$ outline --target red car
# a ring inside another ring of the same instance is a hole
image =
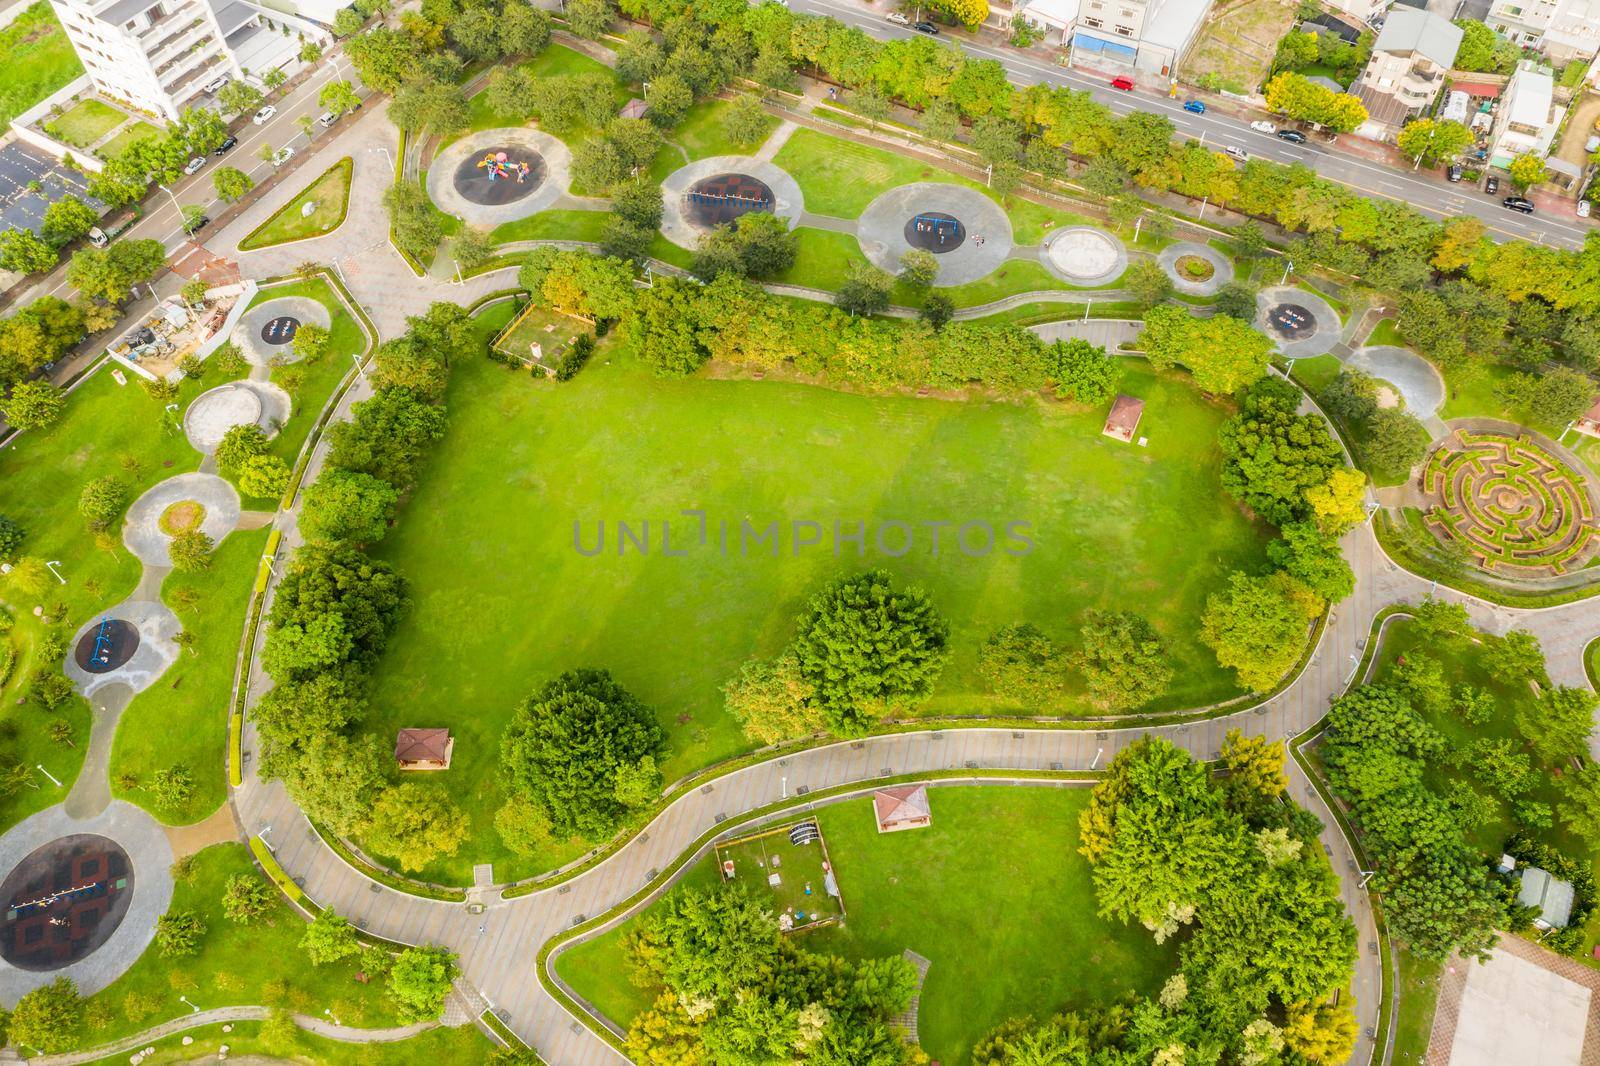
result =
[[[1123,91],[1132,91],[1135,87],[1135,83],[1131,78],[1124,76],[1119,76],[1112,79],[1110,82],[1111,87]]]

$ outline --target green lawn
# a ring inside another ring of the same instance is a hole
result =
[[[1392,318],[1382,318],[1362,343],[1367,346],[1392,346],[1405,347],[1406,343],[1397,326],[1396,320]]]
[[[80,101],[56,118],[46,123],[47,131],[70,144],[82,148],[86,148],[124,121],[128,115],[96,98],[88,98]]]
[[[807,212],[843,218],[856,218],[873,199],[892,188],[917,182],[943,182],[982,187],[927,163],[811,130],[797,129],[774,159],[775,164],[789,173],[800,184]]]
[[[610,341],[575,380],[542,383],[475,359],[456,366],[448,395],[451,429],[421,476],[400,524],[379,549],[410,581],[412,601],[377,672],[370,729],[389,740],[399,726],[448,726],[457,732],[454,768],[437,776],[475,818],[472,843],[428,876],[464,882],[473,862],[495,861],[499,879],[538,869],[538,863],[512,862],[492,831],[499,740],[509,713],[535,685],[571,666],[605,666],[656,712],[671,734],[668,780],[750,746],[721,708],[720,686],[747,656],[775,654],[790,638],[799,607],[824,582],[843,573],[883,564],[901,581],[925,585],[952,626],[952,658],[927,709],[956,715],[1011,709],[983,692],[976,668],[977,647],[998,627],[1027,618],[1070,644],[1086,608],[1137,605],[1169,641],[1177,679],[1162,708],[1201,706],[1238,693],[1194,631],[1205,600],[1231,569],[1261,564],[1265,529],[1251,525],[1220,491],[1215,436],[1229,408],[1204,400],[1182,375],[1153,373],[1131,359],[1121,388],[1144,399],[1148,448],[1126,447],[1100,435],[1105,410],[1074,411],[1056,404],[873,397],[778,381],[661,380]],[[904,557],[834,558],[830,550],[742,559],[703,549],[689,557],[582,557],[573,548],[574,521],[583,522],[588,545],[602,519],[614,549],[617,521],[651,522],[658,547],[661,521],[672,519],[678,544],[688,528],[684,508],[704,508],[711,522],[749,523],[858,521],[1029,523],[1038,549],[1026,557],[931,555],[927,543]],[[1049,713],[1084,711],[1083,695],[1076,692]]]
[[[261,1040],[262,1022],[238,1022],[229,1033],[222,1033],[220,1024],[198,1027],[146,1045],[155,1047],[156,1053],[141,1060],[147,1066],[170,1064],[191,1064],[204,1060],[217,1060],[220,1047],[226,1044],[229,1057],[242,1062],[313,1062],[323,1066],[413,1066],[417,1063],[476,1063],[486,1061],[495,1046],[474,1024],[455,1029],[437,1028],[397,1043],[351,1043],[315,1036],[300,1029],[290,1047]],[[125,1052],[94,1061],[90,1066],[126,1066],[129,1055]],[[193,1044],[183,1045],[183,1036],[193,1037]]]
[[[38,655],[40,638],[47,632],[44,623],[27,611],[9,612],[0,597],[0,630],[5,620],[12,622],[9,631],[0,631],[0,753],[29,769],[41,766],[63,784],[57,786],[35,768],[30,784],[8,797],[0,798],[0,833],[30,815],[62,801],[80,771],[90,733],[91,714],[87,702],[75,695],[53,712],[47,712],[35,704],[22,702],[34,676],[41,671],[60,669],[59,661],[43,662]],[[73,728],[69,743],[54,741],[45,731],[53,718],[64,718]]]
[[[6,127],[11,120],[80,75],[83,68],[47,0],[37,0],[13,23],[0,31],[0,63],[7,72],[7,77],[0,80],[0,128]]]
[[[666,135],[669,143],[681,146],[687,153],[690,161],[710,157],[728,155],[754,155],[779,123],[777,117],[769,114],[763,135],[752,144],[736,144],[727,134],[724,127],[732,102],[722,100],[708,100],[690,109],[680,124]],[[678,158],[677,166],[683,166],[682,156],[675,152],[671,153]]]
[[[536,78],[570,74],[603,73],[613,78],[616,110],[620,109],[634,95],[615,77],[611,68],[581,53],[558,44],[552,44],[536,58],[520,65],[521,69]],[[466,128],[441,140],[440,149],[471,132],[502,127],[519,127],[533,124],[516,117],[495,112],[489,105],[486,90],[473,95],[468,102],[469,121]],[[588,125],[581,125],[575,129],[558,134],[551,132],[570,147],[575,148],[598,132]]]
[[[185,995],[204,1009],[239,1004],[281,1007],[318,1016],[328,1008],[346,1025],[377,1028],[400,1023],[380,981],[362,984],[354,980],[359,968],[354,958],[322,966],[310,965],[299,945],[306,922],[276,891],[266,920],[244,926],[223,915],[220,900],[227,878],[240,873],[260,877],[244,844],[227,843],[210,846],[195,857],[195,870],[188,881],[176,883],[170,910],[196,912],[207,928],[198,956],[180,959],[163,958],[153,942],[127,972],[94,997],[110,1007],[111,1024],[85,1034],[86,1045],[108,1041],[188,1013],[189,1008],[177,997]],[[130,994],[151,1009],[130,1019],[126,1005]]]
[[[1397,947],[1399,954],[1399,997],[1393,1055],[1390,1061],[1395,1066],[1420,1066],[1424,1063],[1433,1023],[1442,965],[1418,959],[1405,949]]]
[[[111,757],[110,774],[114,796],[140,805],[165,824],[184,825],[199,821],[218,808],[226,798],[225,749],[234,676],[246,611],[268,533],[267,529],[231,533],[217,549],[210,569],[199,573],[172,572],[163,584],[162,597],[197,641],[153,686],[135,697],[120,718]],[[194,795],[180,808],[157,804],[145,787],[154,772],[179,764],[187,766],[195,779]],[[119,783],[123,775],[132,775],[137,781],[131,789]]]
[[[148,122],[140,120],[133,123],[95,151],[102,158],[108,160],[116,158],[135,141],[147,137],[158,137],[162,135],[162,130]]]
[[[491,231],[490,237],[495,245],[524,240],[569,240],[599,242],[607,220],[611,217],[609,212],[576,210],[550,210],[500,225]]]
[[[344,222],[353,170],[353,159],[346,157],[337,162],[313,182],[299,195],[239,242],[239,250],[249,250],[292,241],[322,236],[335,230]],[[316,205],[309,215],[302,213],[309,202]]]
[[[936,1060],[954,1066],[967,1063],[972,1046],[992,1027],[1012,1017],[1030,1014],[1042,1018],[1061,1009],[1107,1003],[1126,993],[1151,994],[1175,966],[1176,945],[1157,946],[1143,928],[1098,920],[1089,868],[1077,853],[1078,815],[1088,799],[1088,789],[943,787],[931,789],[932,827],[886,835],[877,832],[868,797],[827,806],[817,813],[847,910],[845,926],[804,934],[803,947],[855,959],[897,955],[908,948],[931,960],[920,1003],[919,1024],[922,1047]],[[655,992],[632,985],[620,943],[629,923],[558,956],[557,973],[611,1018],[624,1026],[653,1000]],[[702,888],[716,883],[714,866],[703,860],[688,877]]]
[[[1488,417],[1502,419],[1532,428],[1551,437],[1558,435],[1564,427],[1539,421],[1525,405],[1507,404],[1500,395],[1504,382],[1518,371],[1499,363],[1474,360],[1459,370],[1445,373],[1448,395],[1439,416],[1446,420],[1464,417]]]

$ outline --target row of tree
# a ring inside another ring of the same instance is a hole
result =
[[[1040,1025],[1030,1018],[1008,1021],[979,1043],[972,1057],[981,1066],[1027,1066],[1042,1062],[1171,1064],[1220,1061],[1287,1066],[1330,1066],[1347,1060],[1358,1030],[1350,1008],[1330,1001],[1347,984],[1356,954],[1356,932],[1339,899],[1337,881],[1318,843],[1319,821],[1287,800],[1283,747],[1230,731],[1220,752],[1221,778],[1164,739],[1147,738],[1117,754],[1080,818],[1080,852],[1091,862],[1100,917],[1143,924],[1158,943],[1177,939],[1179,968],[1156,996],[1096,1010],[1066,1012]]]

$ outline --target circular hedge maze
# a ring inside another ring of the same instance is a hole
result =
[[[1425,517],[1428,526],[1441,541],[1463,544],[1482,568],[1511,575],[1538,576],[1561,574],[1584,565],[1600,548],[1600,525],[1597,521],[1594,489],[1584,477],[1527,435],[1475,434],[1459,430],[1432,452],[1423,471],[1423,488],[1430,504]]]

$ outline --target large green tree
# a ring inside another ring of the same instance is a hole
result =
[[[1264,377],[1272,346],[1268,339],[1248,323],[1222,315],[1201,319],[1193,317],[1187,309],[1175,306],[1159,306],[1148,312],[1139,341],[1154,368],[1164,369],[1175,364],[1187,367],[1193,375],[1196,385],[1204,391],[1221,394],[1231,393]]]

